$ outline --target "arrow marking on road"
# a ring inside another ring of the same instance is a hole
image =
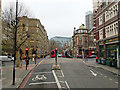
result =
[[[92,74],[93,75],[96,77],[98,75],[91,70],[90,71]]]

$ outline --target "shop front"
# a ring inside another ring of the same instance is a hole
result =
[[[110,45],[106,45],[106,52],[107,58],[112,58],[117,59],[117,52],[118,44],[108,44]]]
[[[117,66],[118,60],[118,38],[117,37],[115,38],[108,39],[105,41],[106,47],[106,54],[107,62],[106,60],[107,65],[114,66],[112,67],[117,67],[118,65]],[[110,63],[110,64],[109,65],[109,63]]]
[[[117,52],[118,48],[118,38],[116,38],[118,37],[106,40],[106,57],[108,58],[112,58],[117,59],[118,55],[117,57],[118,53],[118,50]]]

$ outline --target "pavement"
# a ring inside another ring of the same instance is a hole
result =
[[[5,66],[2,66],[2,89],[7,88],[18,88],[23,81],[26,77],[31,71],[31,70],[37,66],[42,59],[37,59],[36,62],[38,63],[34,64],[34,61],[30,61],[29,65],[28,66],[26,71],[26,68],[25,61],[22,61],[22,63],[25,63],[21,66],[23,67],[16,67],[16,69],[15,76],[16,74],[15,79],[15,85],[12,85],[13,79],[12,75],[13,77],[13,68],[12,70],[13,66],[13,62],[5,62]]]
[[[95,59],[94,57],[92,61],[92,59],[88,60],[90,59],[86,60],[88,59],[81,59],[86,65],[90,67],[94,67],[101,68],[116,74],[118,75],[119,74],[120,76],[120,69],[113,67],[112,67],[106,65],[98,64]]]

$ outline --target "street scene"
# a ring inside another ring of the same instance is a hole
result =
[[[8,0],[0,0],[1,9],[0,7],[1,14],[0,25],[0,44],[0,90],[19,89],[28,89],[32,90],[37,89],[48,90],[46,89],[55,90],[72,90],[76,89],[81,90],[87,89],[88,90],[120,90],[120,0],[82,0],[84,1],[76,0],[57,0],[59,1],[51,0]]]

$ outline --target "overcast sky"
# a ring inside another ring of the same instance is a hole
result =
[[[17,0],[20,2],[24,3],[26,8],[30,8],[29,9],[34,17],[40,19],[40,20],[42,24],[43,25],[44,25],[49,37],[50,38],[56,36],[60,36],[71,37],[73,34],[74,27],[78,28],[81,24],[85,24],[85,14],[87,11],[91,11],[93,10],[92,7],[93,7],[92,4],[92,0]],[[7,4],[8,6],[10,2],[16,3],[15,2],[16,0],[2,0],[2,7],[6,7]]]

